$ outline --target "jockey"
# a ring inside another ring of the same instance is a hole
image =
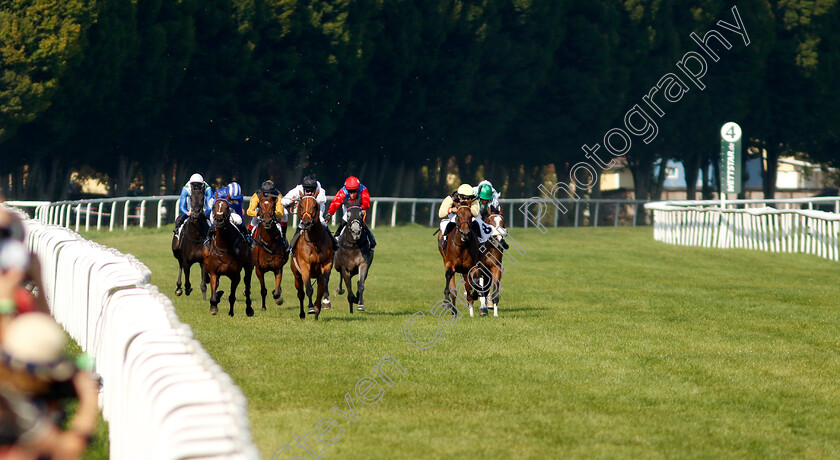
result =
[[[241,188],[239,184],[234,181],[227,186],[219,189],[213,195],[209,203],[211,210],[216,200],[224,200],[230,205],[231,211],[229,220],[240,233],[243,238],[250,244],[251,242],[248,233],[243,224],[243,211],[241,206],[243,199],[241,193]],[[214,226],[211,220],[207,238],[211,238],[214,231]]]
[[[369,191],[355,176],[351,176],[346,179],[343,187],[337,192],[329,207],[328,213],[332,217],[341,205],[343,209],[343,218],[338,228],[335,233],[336,237],[340,236],[343,229],[346,224],[347,216],[347,208],[356,206],[361,208],[364,216],[371,205]],[[373,250],[377,242],[363,220],[363,232],[367,237],[370,249]]]
[[[176,219],[174,232],[176,236],[180,235],[180,229],[188,217],[190,210],[190,206],[191,187],[202,187],[205,196],[204,203],[204,215],[209,217],[211,207],[210,202],[212,195],[212,189],[204,180],[200,174],[195,172],[181,190],[179,201],[179,214]]]
[[[258,221],[257,217],[259,204],[263,198],[268,197],[275,199],[275,218],[280,219],[279,227],[282,235],[284,245],[288,245],[286,238],[286,226],[284,210],[283,206],[279,197],[279,192],[275,187],[273,181],[267,180],[262,183],[259,189],[251,196],[246,214],[252,218],[249,228],[253,229],[252,237],[256,235]]]
[[[486,180],[482,180],[474,189],[474,194],[479,198],[480,212],[481,218],[486,218],[491,212],[498,212],[500,208],[499,201],[499,192],[495,190],[490,182]]]
[[[333,243],[334,250],[337,250],[338,246],[337,241],[330,231],[324,216],[323,210],[326,206],[326,195],[320,183],[313,174],[304,177],[301,183],[286,193],[281,200],[282,205],[291,211],[291,207],[295,206],[304,196],[314,196],[319,206],[319,219]],[[300,234],[300,228],[297,227],[290,243],[290,251],[293,251]],[[288,219],[288,213],[285,217]]]
[[[450,230],[455,224],[457,210],[459,205],[469,205],[474,220],[479,214],[479,205],[475,199],[473,187],[468,184],[461,184],[458,188],[452,195],[446,197],[440,206],[438,215],[442,220],[440,224],[440,229],[443,236],[440,241],[439,245],[441,250],[445,249],[446,243],[447,235]]]
[[[490,182],[485,180],[478,184],[474,189],[474,191],[478,198],[480,209],[480,217],[482,220],[486,218],[492,213],[500,213],[501,209],[499,203],[499,192],[495,190]],[[500,241],[501,246],[505,249],[510,248],[503,237]]]

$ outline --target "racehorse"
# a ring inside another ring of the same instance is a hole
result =
[[[493,308],[494,317],[498,317],[498,303],[500,295],[500,289],[501,277],[505,270],[502,263],[503,253],[501,241],[507,234],[503,215],[499,212],[490,214],[484,219],[484,223],[492,228],[492,233],[483,246],[481,259],[482,267],[479,281],[481,285],[480,294],[480,315],[487,315],[489,306]],[[470,306],[470,316],[473,316],[472,306]]]
[[[220,276],[227,276],[231,282],[231,292],[228,299],[230,305],[229,316],[234,316],[235,293],[241,278],[240,272],[244,269],[246,308],[246,316],[253,316],[254,312],[251,306],[250,289],[250,284],[253,267],[252,254],[250,248],[242,236],[230,221],[231,208],[227,200],[219,199],[213,205],[211,215],[215,229],[212,238],[204,247],[203,255],[205,268],[210,276],[211,295],[210,304],[210,313],[215,316],[218,312],[218,304],[224,292],[218,290]]]
[[[464,280],[467,296],[467,301],[470,306],[478,296],[474,289],[471,279],[475,275],[471,271],[479,259],[478,238],[473,227],[473,218],[470,206],[466,205],[460,205],[457,210],[455,225],[447,236],[447,243],[444,249],[439,249],[444,261],[446,282],[444,291],[444,295],[452,310],[453,316],[458,314],[454,301],[458,297],[454,278],[456,273],[461,273]],[[439,240],[445,235],[441,234]]]
[[[284,301],[281,287],[283,267],[289,259],[282,234],[277,227],[278,222],[275,215],[276,198],[264,197],[259,201],[258,222],[254,240],[256,244],[253,249],[253,258],[255,274],[261,285],[262,310],[266,310],[266,298],[267,290],[264,277],[266,273],[273,272],[276,286],[272,292],[276,305],[282,305]]]
[[[195,263],[199,263],[201,270],[201,289],[204,301],[206,298],[206,286],[207,278],[204,261],[203,250],[203,244],[209,225],[204,212],[204,202],[205,198],[202,184],[192,184],[190,195],[190,210],[189,217],[172,239],[172,248],[173,256],[179,261],[179,270],[175,293],[177,297],[184,293],[189,296],[192,291],[190,280],[190,268]],[[184,291],[181,287],[182,271],[185,277]]]
[[[304,295],[309,299],[309,314],[314,314],[317,321],[322,307],[322,298],[324,304],[328,304],[328,287],[330,272],[332,268],[334,252],[331,239],[319,219],[320,207],[314,196],[305,196],[298,202],[297,213],[301,234],[297,240],[291,264],[300,305],[299,318],[305,318],[303,303]],[[314,304],[312,298],[313,290],[311,279],[317,280],[318,291]]]
[[[359,311],[365,311],[363,296],[365,281],[374,256],[368,245],[366,238],[362,239],[364,225],[360,206],[349,207],[347,213],[347,222],[342,233],[339,237],[339,248],[336,252],[334,259],[334,266],[341,276],[338,293],[343,295],[342,282],[347,285],[349,307],[351,315],[353,312],[353,304],[356,303]],[[357,291],[358,295],[354,295],[351,282],[354,275],[358,275],[358,284]]]

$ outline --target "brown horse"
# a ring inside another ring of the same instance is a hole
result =
[[[500,288],[501,278],[505,268],[502,263],[503,253],[502,240],[507,234],[504,217],[500,211],[489,215],[484,220],[485,224],[493,228],[491,235],[479,250],[482,252],[479,283],[481,284],[480,290],[480,312],[482,316],[488,314],[488,307],[493,307],[494,317],[498,317],[498,304],[500,296]],[[471,306],[469,315],[473,315]]]
[[[177,297],[184,293],[189,296],[192,291],[190,280],[190,269],[193,264],[198,263],[201,269],[201,289],[204,301],[206,298],[206,285],[207,279],[204,262],[203,249],[203,244],[209,225],[204,212],[204,202],[205,198],[202,184],[192,184],[190,192],[190,211],[188,219],[174,236],[172,240],[172,251],[179,264],[179,270],[175,293]],[[185,277],[184,291],[181,287],[182,272]]]
[[[277,227],[278,222],[275,215],[276,198],[266,196],[261,198],[257,217],[259,221],[256,230],[254,240],[256,244],[253,249],[253,257],[255,274],[261,285],[262,310],[266,310],[266,300],[267,290],[264,277],[266,273],[273,272],[276,286],[272,292],[276,305],[282,305],[284,301],[281,286],[283,268],[288,259],[287,249],[281,232]]]
[[[457,211],[455,225],[447,236],[447,243],[444,249],[439,249],[444,261],[446,282],[444,292],[445,299],[449,302],[452,309],[453,315],[458,314],[454,302],[457,297],[457,292],[454,278],[456,273],[462,274],[467,294],[467,301],[470,306],[477,297],[471,282],[472,276],[468,276],[479,258],[478,238],[473,227],[473,216],[469,205],[460,205]],[[439,234],[439,240],[445,235]]]
[[[211,293],[210,306],[210,311],[213,316],[218,313],[218,304],[224,292],[218,290],[220,276],[227,276],[231,282],[231,292],[228,299],[230,305],[229,316],[234,316],[235,293],[241,278],[240,272],[244,269],[245,273],[244,278],[245,285],[246,311],[247,316],[253,316],[254,312],[251,306],[250,285],[253,267],[252,255],[250,248],[238,231],[230,221],[231,208],[228,202],[221,199],[215,202],[211,211],[212,220],[215,227],[212,239],[205,245],[203,254],[205,267],[210,276]]]
[[[333,243],[319,219],[320,207],[315,198],[311,196],[304,196],[298,203],[297,212],[301,234],[297,240],[291,264],[300,305],[299,318],[305,318],[303,303],[305,294],[309,300],[309,314],[314,314],[317,321],[321,310],[322,300],[327,293],[330,273],[333,263]],[[317,280],[318,291],[314,304],[312,298],[313,290],[311,279]]]

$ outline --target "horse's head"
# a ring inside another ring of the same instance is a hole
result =
[[[211,214],[214,226],[219,229],[226,228],[230,217],[231,211],[229,203],[225,200],[220,199],[214,202]]]
[[[190,196],[190,219],[197,220],[203,217],[205,196],[204,191],[204,185],[199,183],[191,183]]]
[[[320,212],[320,208],[314,196],[306,196],[302,197],[297,206],[297,214],[300,224],[299,224],[302,231],[309,231],[314,223],[319,220],[318,213]]]
[[[470,205],[460,205],[456,213],[456,230],[462,242],[467,241],[470,235],[473,217]]]
[[[348,208],[347,213],[347,222],[346,227],[348,230],[348,234],[353,241],[357,241],[360,239],[363,227],[363,210],[357,206]]]
[[[258,214],[261,221],[265,223],[272,222],[275,218],[275,214],[276,202],[274,198],[267,196],[263,196],[260,201],[259,206],[259,212]]]
[[[487,216],[484,220],[484,222],[492,226],[494,229],[491,237],[497,239],[495,240],[501,241],[505,237],[507,233],[505,225],[505,220],[500,210],[499,211],[491,214]]]

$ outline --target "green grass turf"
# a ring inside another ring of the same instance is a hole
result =
[[[312,434],[308,443],[331,458],[562,458],[569,457],[644,458],[839,457],[840,449],[840,319],[837,282],[840,265],[814,256],[679,247],[654,242],[651,228],[554,228],[544,235],[533,229],[511,229],[527,253],[507,262],[499,317],[464,317],[431,348],[422,350],[408,344],[402,329],[411,313],[430,310],[443,296],[443,267],[430,229],[419,226],[376,229],[379,244],[366,291],[367,312],[349,314],[345,300],[334,294],[338,276],[332,276],[333,307],[318,320],[300,320],[290,268],[284,270],[284,304],[246,318],[241,299],[230,319],[224,302],[219,316],[212,317],[197,288],[191,297],[174,297],[177,265],[169,250],[171,230],[88,232],[87,237],[137,256],[153,271],[152,281],[173,299],[180,316],[248,397],[253,436],[265,458],[287,443],[293,447],[277,459],[305,454],[292,437]],[[359,420],[353,423],[329,412],[333,406],[346,411],[345,393],[353,394],[358,379],[375,376],[371,368],[385,355],[393,356],[407,370],[376,404],[366,405],[353,397]],[[336,419],[343,432],[339,442],[326,446],[314,439],[314,424],[328,415]],[[433,332],[431,315],[418,320],[415,335],[426,341]],[[251,286],[257,296],[259,283],[254,279]]]

